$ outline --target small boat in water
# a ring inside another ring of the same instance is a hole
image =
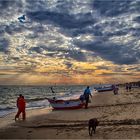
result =
[[[52,107],[54,107],[52,108],[56,110],[69,109],[79,109],[81,108],[86,104],[79,99],[75,99],[65,100],[60,100],[47,98],[47,99]]]
[[[113,87],[111,86],[107,87],[101,87],[93,88],[99,92],[112,91],[113,89]]]

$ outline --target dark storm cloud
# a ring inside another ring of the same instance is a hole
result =
[[[58,25],[64,28],[72,29],[75,28],[82,28],[94,23],[94,21],[95,20],[91,19],[91,15],[92,14],[88,13],[87,14],[82,16],[78,19],[74,18],[76,17],[67,13],[60,13],[52,11],[47,11],[47,10],[45,11],[39,11],[31,12],[27,12],[28,17],[34,21],[41,22],[49,22],[55,24],[53,25]],[[85,18],[86,15],[86,20]]]
[[[38,47],[33,47],[29,49],[29,54],[32,54],[37,53],[39,55],[53,57],[59,56],[57,55],[61,52],[63,52],[64,55],[66,52],[66,50],[56,50],[58,49],[52,46],[51,47],[43,46],[36,46]],[[60,55],[59,57],[61,57]]]
[[[84,53],[83,53],[79,51],[69,50],[65,48],[61,48],[53,46],[36,46],[38,47],[33,47],[29,49],[29,54],[33,54],[31,53],[35,52],[39,54],[43,54],[47,56],[56,57],[69,59],[73,59],[79,61],[83,61],[83,62],[87,61],[86,57],[85,57]],[[48,52],[44,54],[43,51]]]
[[[95,31],[94,33],[99,35],[100,34],[101,34],[99,30],[97,32],[96,28],[92,27],[95,29],[90,30],[92,29],[85,28],[96,23],[96,19],[93,16],[91,12],[81,13],[71,14],[70,12],[72,11],[72,7],[76,5],[77,2],[78,2],[78,7],[80,4],[82,8],[83,5],[88,5],[89,7],[89,4],[80,2],[81,1],[70,1],[66,0],[64,1],[57,1],[54,5],[55,8],[54,8],[50,10],[46,0],[46,3],[41,1],[37,1],[34,3],[34,7],[32,4],[32,1],[27,1],[28,5],[27,15],[30,20],[33,21],[40,23],[47,24],[51,24],[55,26],[59,26],[60,28],[60,32],[61,32],[66,35],[71,36],[77,36],[77,35],[91,32]],[[44,5],[46,6],[43,6]],[[39,8],[40,7],[42,8]],[[31,10],[32,9],[34,10]]]
[[[40,47],[33,47],[29,49],[29,51],[33,51],[38,53],[42,53],[42,48]]]
[[[1,36],[4,35],[5,31],[5,26],[4,25],[0,25],[0,34]]]
[[[88,61],[87,60],[84,53],[83,53],[79,51],[75,52],[76,51],[69,51],[65,56],[65,58],[69,58],[70,59],[71,58],[78,61],[84,62]]]
[[[40,34],[45,34],[46,28],[45,30],[45,26],[44,28],[41,24],[37,24],[31,27],[24,27],[24,29],[25,29],[33,32],[31,33],[30,33],[27,35],[26,36],[27,40],[29,38],[30,39],[34,39],[40,37]]]
[[[101,26],[100,27],[98,26],[92,26],[95,24],[89,24],[89,26],[82,27],[81,29],[80,25],[78,28],[70,29],[69,28],[67,29],[62,27],[60,30],[60,32],[66,35],[66,36],[75,37],[76,37],[83,34],[93,34],[95,36],[103,36],[103,31],[102,33],[103,30]]]
[[[131,2],[133,2],[132,0],[94,0],[93,4],[93,8],[97,9],[101,14],[101,15],[114,17],[115,16],[121,15],[122,13],[126,13],[132,11],[130,10],[130,6]],[[135,7],[135,10],[140,11],[140,9],[137,7]],[[139,4],[140,6],[140,3]]]
[[[24,33],[22,34],[27,38],[33,39],[39,37],[39,34],[42,33],[42,34],[44,33],[46,29],[42,26],[39,24],[37,24],[33,26],[30,25],[30,23],[26,25],[27,24],[21,24],[14,22],[9,23],[11,24],[6,25],[2,24],[4,25],[0,25],[0,33],[7,33],[11,35],[13,35],[17,33]],[[26,34],[26,31],[31,31],[32,33],[32,34],[30,33],[26,35],[24,35],[25,32]]]
[[[7,33],[11,35],[21,32],[28,40],[32,39],[39,38],[39,43],[44,41],[41,40],[41,35],[46,37],[49,40],[55,40],[55,42],[51,44],[48,40],[48,46],[42,43],[42,46],[33,47],[28,50],[29,54],[36,53],[45,56],[64,58],[69,60],[74,59],[74,60],[86,62],[87,60],[85,56],[86,54],[80,51],[80,49],[84,49],[94,53],[95,55],[103,58],[103,59],[111,61],[117,64],[134,64],[139,62],[140,58],[140,53],[139,49],[135,50],[134,48],[140,46],[134,46],[134,44],[137,44],[140,37],[139,27],[131,26],[135,23],[139,24],[140,20],[140,16],[134,16],[131,20],[127,20],[127,17],[123,16],[123,18],[120,16],[126,14],[127,16],[132,13],[140,12],[140,1],[124,0],[94,0],[84,1],[84,3],[80,1],[64,0],[56,1],[50,0],[42,1],[44,0],[35,1],[29,0],[23,1],[13,0],[0,0],[0,6],[1,10],[0,12],[2,17],[10,17],[15,16],[15,13],[22,13],[22,9],[30,22],[30,24],[23,24],[19,25],[17,22],[16,24],[11,22],[10,24],[0,25],[0,35]],[[57,38],[56,36],[50,36],[54,33],[60,34],[73,38],[73,42],[67,42],[70,44],[79,48],[79,51],[75,51],[68,49],[60,48],[59,45],[63,45],[66,39],[61,36]],[[125,45],[122,42],[114,43],[108,40],[112,37],[116,37],[125,36],[131,33],[136,39]],[[76,40],[75,37],[87,34],[93,35],[96,39],[93,41],[88,41]],[[6,52],[8,47],[3,47],[9,45],[7,40],[7,44],[1,45],[0,51]],[[48,25],[52,27],[59,27],[58,31],[47,30]],[[82,6],[87,6],[83,10],[80,10]],[[134,23],[128,25],[129,21]],[[91,7],[92,11],[88,10],[89,7]],[[100,14],[98,18],[98,16],[95,11]],[[23,34],[27,32],[25,31],[30,31],[25,35]],[[72,10],[75,10],[74,14]],[[29,47],[23,48],[28,49]],[[50,6],[50,2],[52,5]],[[75,9],[73,9],[74,5]]]
[[[29,10],[37,11],[38,10],[45,10],[46,6],[47,7],[46,3],[47,5],[47,0],[46,1],[40,0],[26,0],[26,8]]]
[[[105,35],[109,36],[116,35],[122,35],[127,34],[128,31],[125,29],[126,30],[122,30],[122,26],[127,26],[123,23],[121,23],[116,20],[117,21],[112,21],[106,22],[106,25],[102,24],[97,25],[93,26],[97,22],[98,16],[96,20],[95,15],[90,12],[84,13],[70,14],[71,9],[72,11],[72,6],[75,4],[74,1],[58,1],[53,10],[48,10],[47,5],[48,7],[47,2],[39,1],[38,1],[34,3],[34,8],[31,1],[29,5],[30,6],[32,6],[33,10],[33,11],[30,10],[29,12],[27,9],[27,15],[32,21],[36,21],[42,23],[48,23],[53,24],[57,26],[60,26],[63,33],[68,35],[71,36],[77,36],[81,34],[87,33],[91,33],[95,35],[96,36],[100,36]],[[126,0],[121,1],[115,0],[110,1],[110,0],[105,1],[101,0],[94,0],[93,3],[93,11],[96,10],[101,13],[106,15],[104,16],[107,16],[108,14],[114,16],[120,14],[120,15],[127,12],[125,11],[130,11],[129,9],[131,6],[132,1]],[[103,34],[102,30],[103,31],[106,26],[115,26],[121,30],[113,32]],[[133,9],[133,10],[137,11],[139,9],[136,7],[137,3]],[[82,6],[85,5],[79,2],[79,3],[77,4]],[[88,26],[92,26],[92,28],[88,28]],[[43,7],[43,3],[44,5],[46,4],[46,6]],[[28,7],[28,9],[32,9],[30,8]],[[40,9],[38,8],[41,7]]]
[[[140,16],[137,16],[137,17],[132,20],[139,22],[137,23],[140,23]]]
[[[38,53],[42,53],[43,51],[52,52],[56,52],[54,53],[58,52],[56,53],[61,52],[66,53],[67,51],[67,50],[63,48],[59,48],[55,46],[49,46],[41,45],[40,47],[40,45],[36,47],[33,47],[29,49],[30,53],[34,52]]]
[[[10,20],[11,16],[14,16],[15,14],[15,12],[22,12],[22,5],[23,7],[22,1],[16,0],[0,0],[0,17],[6,18],[5,17],[7,18],[8,16]]]
[[[138,72],[140,72],[140,67],[135,66],[137,67],[128,68],[127,70]]]
[[[12,35],[12,34],[16,33],[21,32],[24,30],[22,27],[12,24],[8,25],[6,25],[5,28],[5,32]]]
[[[42,33],[44,33],[45,28],[39,24],[40,25],[37,25],[31,29],[33,30],[35,34]]]
[[[113,44],[113,43],[106,41],[107,42],[103,42],[102,40],[99,40],[95,41],[88,42],[84,41],[86,42],[80,41],[76,41],[75,44],[81,48],[86,50],[94,52],[95,54],[103,58],[104,59],[111,61],[118,64],[131,64],[138,63],[139,59],[140,61],[140,56],[138,56],[138,53],[140,52],[135,51],[130,48],[131,46],[130,47],[116,44]]]
[[[8,40],[4,38],[0,38],[0,52],[8,53],[6,52],[8,52],[9,42]]]
[[[17,33],[25,33],[26,31],[30,31],[34,32],[31,34],[31,33],[27,35],[23,35],[27,38],[30,38],[31,39],[39,37],[39,33],[44,33],[45,29],[44,27],[43,27],[39,24],[36,25],[31,27],[30,25],[29,27],[25,24],[18,24],[14,22],[9,23],[11,24],[6,25],[2,24],[1,26],[0,24],[0,34],[4,35],[4,33],[8,33],[9,35],[13,35]]]
[[[140,27],[136,27],[138,28],[131,28],[130,27],[129,32],[131,32],[134,37],[139,38],[140,36]]]
[[[0,7],[1,11],[2,9],[6,9],[14,4],[14,1],[8,0],[1,0],[0,3]]]

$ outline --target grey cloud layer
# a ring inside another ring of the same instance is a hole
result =
[[[4,38],[0,38],[0,52],[8,53],[6,52],[8,52],[9,42],[8,40]]]
[[[118,64],[133,64],[138,63],[140,58],[139,53],[139,52],[131,50],[133,49],[127,46],[114,44],[114,43],[106,41],[99,40],[95,41],[97,40],[89,42],[76,41],[75,44],[86,50],[92,51],[96,53],[98,55],[107,60],[113,61],[114,62]]]
[[[78,61],[88,61],[87,57],[87,53],[84,53],[80,50],[85,50],[89,51],[94,54],[92,59],[94,60],[97,55],[103,59],[104,59],[120,65],[125,64],[136,64],[140,62],[140,49],[139,45],[140,33],[139,34],[140,26],[140,16],[139,11],[140,1],[134,0],[122,0],[124,1],[116,0],[89,0],[85,1],[77,0],[56,0],[26,1],[0,1],[1,13],[2,19],[15,16],[15,12],[18,15],[22,13],[26,15],[30,23],[21,25],[18,22],[1,24],[0,33],[4,36],[5,32],[11,35],[22,32],[23,34],[29,31],[33,32],[25,35],[26,39],[33,40],[38,38],[41,40],[37,43],[43,45],[31,46],[27,52],[31,53],[35,52],[41,55],[44,55],[43,50],[49,53],[45,54],[51,57],[55,57],[64,58],[70,60],[71,58]],[[54,34],[59,33],[67,37],[71,37],[73,41],[68,41],[71,46],[78,47],[80,51],[72,51],[69,49],[63,49],[58,46],[64,44],[63,40],[65,40],[62,36],[59,38],[54,37],[55,43],[45,44],[41,38],[43,34],[49,40],[50,36],[47,34]],[[8,39],[1,38],[0,51],[2,52],[6,52],[8,48]],[[112,37],[122,37],[130,35],[132,39],[126,43],[123,42],[123,39],[115,42],[117,40],[111,40]],[[95,39],[89,41],[85,39],[79,38],[83,35],[90,35]],[[56,27],[59,29],[57,31],[47,30],[46,27]]]
[[[83,61],[86,62],[86,58],[84,54],[80,51],[75,51],[63,48],[61,48],[54,46],[53,47],[51,46],[46,47],[48,46],[39,46],[37,47],[33,47],[29,49],[29,53],[31,54],[35,52],[39,54],[41,54],[47,56],[60,58],[64,58],[69,60],[72,59],[79,61]],[[42,53],[45,51],[45,52],[49,52],[44,54],[45,53]]]
[[[0,12],[0,16],[3,18],[7,18],[8,19],[9,17],[9,21],[12,17],[14,17],[17,12],[19,13],[23,12],[23,6],[24,8],[23,1],[21,0],[22,1],[16,0],[0,0],[0,10],[1,8]]]

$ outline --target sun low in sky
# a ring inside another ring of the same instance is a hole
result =
[[[77,84],[122,83],[140,80],[140,5],[140,1],[136,0],[92,0],[34,0],[36,1],[28,0],[0,0],[0,76],[0,85],[37,85],[60,84]]]

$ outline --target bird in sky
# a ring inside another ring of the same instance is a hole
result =
[[[26,21],[25,16],[26,15],[21,15],[23,16],[18,17],[19,22],[24,23],[25,23],[25,19]]]

